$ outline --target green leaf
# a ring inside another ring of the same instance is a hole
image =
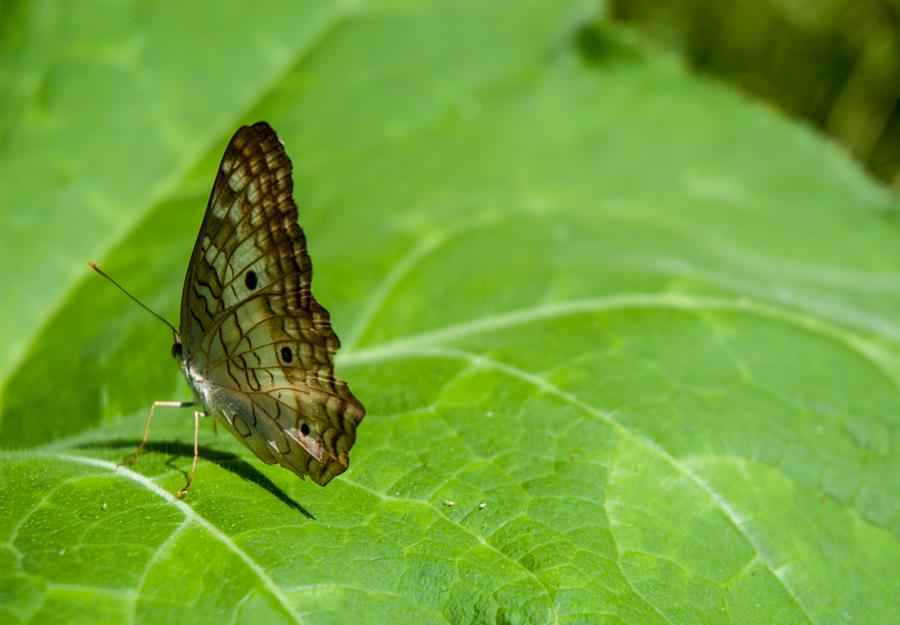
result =
[[[0,194],[0,260],[4,261],[0,420],[0,623],[183,623],[886,623],[894,619],[899,553],[900,264],[897,201],[822,139],[722,87],[699,80],[572,2],[395,2],[367,4],[301,3],[248,13],[243,5],[189,15],[163,3],[137,9],[30,3],[14,6],[0,28],[5,91]],[[164,327],[81,266],[91,256],[152,307],[175,319],[183,274],[218,158],[234,127],[259,118],[274,124],[294,161],[298,203],[316,271],[314,287],[344,341],[338,368],[367,407],[349,470],[324,489],[253,457],[228,435],[201,428],[198,476],[186,500],[175,499],[193,455],[189,412],[163,411],[154,418],[149,451],[130,469],[115,466],[138,442],[151,400],[187,398]]]

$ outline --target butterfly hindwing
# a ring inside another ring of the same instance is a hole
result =
[[[277,462],[302,476],[307,474],[323,485],[346,468],[357,425],[365,412],[345,382],[334,377],[333,356],[340,344],[326,311],[313,297],[310,288],[312,272],[303,232],[298,225],[290,161],[274,131],[264,122],[241,128],[227,145],[188,269],[182,297],[181,332],[185,363],[194,370],[207,393],[200,393],[213,413],[264,462]]]

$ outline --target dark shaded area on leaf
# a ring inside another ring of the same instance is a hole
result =
[[[678,51],[694,68],[734,84],[751,94],[771,102],[790,115],[807,120],[843,144],[878,177],[896,188],[900,187],[900,55],[900,5],[894,0],[874,0],[866,2],[839,0],[823,3],[809,3],[799,12],[791,2],[742,0],[728,3],[713,3],[696,0],[677,0],[665,4],[648,0],[615,0],[607,6],[610,16],[625,23],[663,46]]]
[[[641,59],[640,51],[633,45],[624,40],[603,22],[591,22],[581,26],[574,32],[574,44],[583,61],[588,64],[600,66],[618,63],[637,61]]]
[[[198,446],[199,458],[209,461],[265,490],[289,507],[298,511],[308,519],[315,520],[314,516],[301,504],[290,497],[273,482],[258,470],[235,454],[204,446]],[[144,453],[153,452],[178,457],[193,458],[193,446],[182,442],[148,442],[144,447]],[[94,441],[77,445],[79,449],[103,448],[110,449],[136,449],[141,441],[137,439],[113,439],[105,441]],[[172,465],[170,460],[165,463],[172,468],[181,471]],[[186,479],[188,474],[182,470]]]

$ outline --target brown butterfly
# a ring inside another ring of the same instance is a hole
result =
[[[184,496],[193,479],[198,458],[197,437],[199,416],[211,415],[267,464],[278,463],[302,477],[307,475],[323,486],[347,468],[357,426],[366,412],[346,383],[334,376],[333,357],[340,344],[330,322],[329,312],[316,301],[311,292],[312,269],[303,231],[298,225],[290,161],[278,136],[266,122],[240,127],[225,150],[187,270],[181,302],[180,330],[175,330],[172,351],[193,391],[193,402],[154,402],[148,415],[141,445],[125,462],[132,463],[145,447],[154,410],[160,406],[202,406],[195,414],[194,458],[188,480],[177,496]]]

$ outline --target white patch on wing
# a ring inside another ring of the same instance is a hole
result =
[[[220,278],[224,278],[225,267],[226,259],[224,254],[219,254],[219,248],[206,235],[203,242],[205,249],[204,257],[206,261]]]
[[[255,180],[251,180],[247,187],[246,193],[248,201],[253,204],[255,204],[258,198],[259,194],[259,188],[257,183]]]

